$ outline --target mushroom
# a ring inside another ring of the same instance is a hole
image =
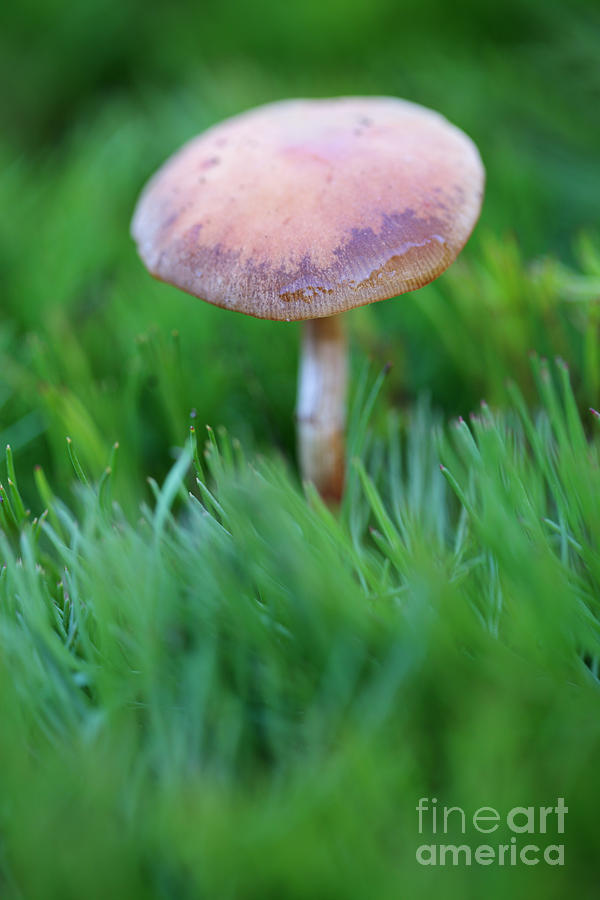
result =
[[[306,320],[302,342],[297,409],[299,458],[303,479],[313,482],[324,498],[335,502],[341,498],[344,480],[344,437],[347,375],[347,347],[341,312],[419,288],[437,278],[454,260],[466,242],[479,215],[485,174],[473,141],[439,114],[410,102],[388,97],[350,98],[295,100],[267,104],[224,121],[189,141],[163,165],[144,188],[133,217],[132,233],[143,261],[153,276],[218,306],[265,319],[286,321]]]

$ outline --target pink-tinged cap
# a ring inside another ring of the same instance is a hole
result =
[[[418,105],[391,97],[283,101],[263,106],[224,121],[188,142],[163,165],[142,191],[131,226],[142,259],[152,275],[216,305],[266,319],[297,320],[326,316],[422,287],[437,277],[452,263],[468,239],[480,212],[485,174],[477,148],[468,137],[439,114]]]

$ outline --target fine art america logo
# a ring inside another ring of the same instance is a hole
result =
[[[563,797],[558,797],[555,806],[525,807],[516,806],[503,815],[494,807],[483,806],[471,813],[458,806],[439,806],[436,798],[421,798],[416,809],[418,820],[418,833],[433,842],[420,844],[416,851],[416,861],[423,866],[495,865],[507,866],[544,864],[554,866],[564,866],[564,843],[550,843],[551,835],[563,835],[565,830],[565,815],[569,812]],[[459,830],[461,835],[467,835],[467,827],[473,830],[474,841],[451,844],[445,842],[449,833]],[[479,836],[494,834],[500,827],[506,836],[502,842],[488,838],[491,843],[483,843],[484,838]]]

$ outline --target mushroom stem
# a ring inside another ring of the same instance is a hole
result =
[[[341,500],[344,482],[344,460],[345,452],[344,437],[346,413],[347,373],[347,344],[345,332],[340,316],[332,316],[305,321],[302,339],[297,402],[298,444],[300,467],[303,480],[312,482],[325,500],[336,503]]]

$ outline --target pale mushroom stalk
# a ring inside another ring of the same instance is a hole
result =
[[[347,382],[347,341],[342,316],[330,316],[306,321],[303,326],[296,411],[298,439],[298,451],[301,474],[304,481],[312,482],[326,501],[337,503],[341,500],[344,483],[345,457],[345,429]]]

